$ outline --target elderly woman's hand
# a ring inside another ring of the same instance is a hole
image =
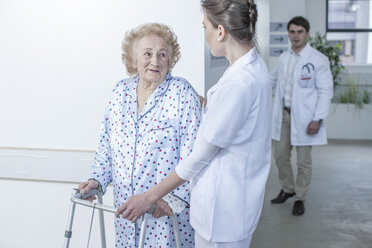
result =
[[[90,180],[79,184],[78,187],[80,193],[85,194],[94,189],[97,189],[99,186],[98,182],[94,180]],[[96,196],[92,196],[86,199],[87,200],[92,201],[96,199]]]
[[[172,216],[173,214],[172,210],[166,202],[162,199],[161,199],[156,202],[156,207],[154,213],[151,215],[155,218],[159,218],[165,216]]]

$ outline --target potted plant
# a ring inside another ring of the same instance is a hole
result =
[[[340,73],[346,68],[341,63],[340,54],[342,47],[341,43],[339,43],[332,45],[326,40],[326,36],[317,32],[314,37],[309,37],[309,41],[310,45],[328,57],[330,62],[330,67],[333,77],[335,90],[335,94],[326,123],[327,133],[328,138],[335,139],[372,139],[372,131],[371,127],[372,123],[372,104],[370,104],[371,92],[367,89],[362,89],[359,84],[359,81],[351,77],[347,78],[346,82],[341,83],[341,77]],[[350,108],[350,104],[354,104],[354,108]]]
[[[327,56],[330,62],[330,68],[333,76],[334,86],[335,87],[339,84],[340,80],[340,72],[346,68],[341,64],[340,53],[342,51],[342,47],[341,43],[338,43],[332,46],[326,39],[326,36],[318,32],[317,31],[314,37],[309,37],[308,41],[312,47],[316,49],[320,52]]]
[[[347,84],[346,89],[345,89],[339,93],[339,95],[335,97],[335,102],[346,104],[354,104],[355,108],[362,109],[364,105],[365,104],[369,104],[370,102],[371,93],[372,92],[367,89],[361,89],[360,87],[359,80],[360,79],[356,80],[351,76],[349,76],[347,80]]]

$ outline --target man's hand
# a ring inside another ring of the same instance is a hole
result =
[[[312,135],[317,134],[321,126],[321,124],[317,121],[311,121],[308,125],[307,130],[307,134]]]
[[[166,202],[162,199],[161,199],[156,202],[156,208],[153,214],[151,215],[155,218],[159,218],[165,216],[172,216],[173,214],[172,210]]]
[[[153,204],[149,199],[146,194],[137,194],[139,195],[134,195],[129,198],[125,203],[118,208],[115,214],[117,218],[121,215],[124,218],[126,218],[133,223],[135,223],[145,212],[151,208]]]

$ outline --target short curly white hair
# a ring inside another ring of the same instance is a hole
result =
[[[168,60],[169,62],[168,67],[170,72],[181,56],[180,51],[180,47],[177,41],[177,37],[170,27],[164,24],[154,23],[146,23],[148,24],[143,24],[135,28],[130,31],[126,32],[122,45],[122,51],[123,49],[122,57],[122,61],[126,68],[128,74],[132,76],[138,74],[137,69],[135,65],[137,57],[135,53],[135,44],[142,38],[148,35],[155,35],[163,39],[167,43],[168,47],[169,56]]]

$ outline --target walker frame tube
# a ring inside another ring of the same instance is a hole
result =
[[[90,201],[77,198],[78,190],[73,188],[73,192],[71,198],[71,203],[69,216],[67,226],[65,233],[65,248],[69,248],[69,244],[72,234],[72,227],[74,215],[76,204],[79,204],[87,207],[99,209],[100,232],[101,234],[101,244],[102,248],[106,248],[105,228],[104,223],[104,218],[103,211],[111,212],[115,214],[117,209],[111,206],[103,205],[102,202],[102,194],[97,192],[98,202],[99,203],[95,203]],[[152,214],[148,212],[142,216],[141,230],[138,248],[144,248],[144,242],[146,234],[146,228],[149,216]],[[174,213],[171,217],[172,219],[174,230],[175,239],[177,248],[181,248],[181,244],[179,228],[177,218]],[[149,211],[153,213],[154,207]]]

